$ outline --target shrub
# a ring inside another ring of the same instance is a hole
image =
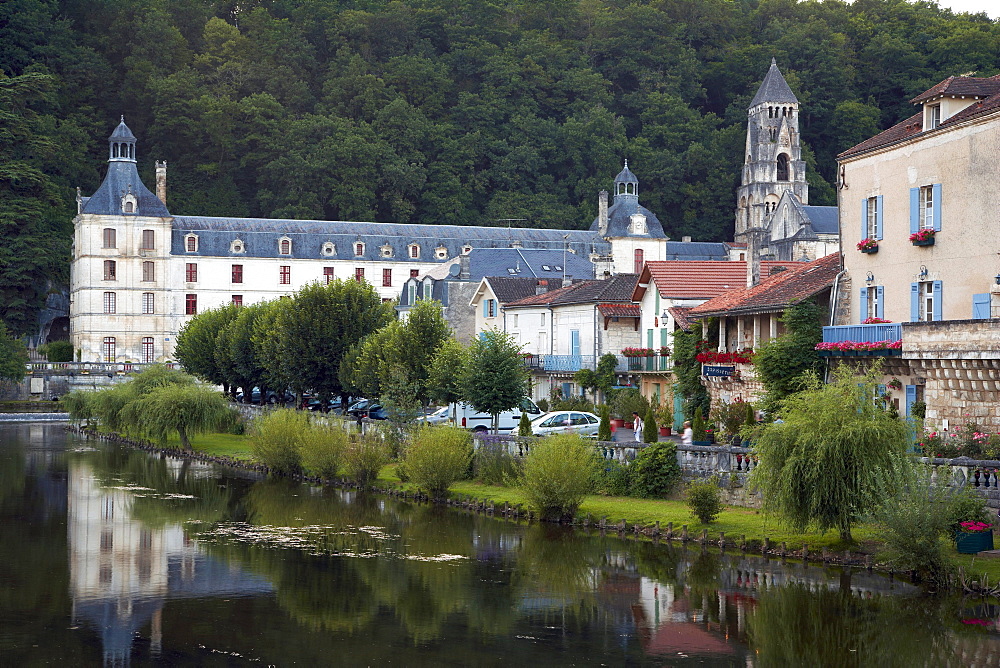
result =
[[[71,342],[67,340],[49,342],[38,347],[36,352],[45,356],[48,361],[53,363],[72,362],[73,360],[74,350]]]
[[[436,498],[443,497],[452,483],[466,475],[472,455],[472,440],[468,431],[457,427],[440,426],[424,428],[415,433],[404,454],[405,470],[411,481],[420,487],[426,489]]]
[[[266,414],[256,420],[250,439],[251,452],[256,459],[276,472],[288,474],[300,472],[302,466],[302,459],[300,445],[305,434],[310,428],[307,413],[285,409],[279,409]]]
[[[647,410],[643,419],[643,427],[642,438],[645,443],[654,443],[658,442],[658,430],[654,410],[651,405]]]
[[[528,500],[528,504],[542,519],[559,520],[573,517],[586,494],[590,492],[591,486],[599,461],[595,448],[576,434],[557,434],[538,441],[525,459],[524,470],[520,485]]]
[[[723,510],[718,483],[718,479],[714,477],[692,482],[687,486],[686,501],[688,506],[701,523],[706,524],[713,522]]]
[[[520,462],[512,456],[509,450],[509,442],[500,440],[494,436],[484,435],[479,438],[473,454],[473,475],[475,479],[484,484],[491,485],[509,485],[514,483],[520,475],[521,469]]]
[[[301,456],[302,464],[307,471],[324,478],[332,478],[336,476],[343,460],[349,438],[347,432],[337,426],[313,423],[303,435],[301,442]]]
[[[391,459],[391,445],[387,443],[378,431],[374,430],[362,436],[352,435],[348,442],[344,455],[344,461],[346,474],[362,487],[367,487],[378,475],[381,470]]]
[[[634,466],[624,465],[616,460],[606,460],[602,468],[597,471],[594,482],[594,490],[598,493],[611,496],[627,496],[631,493],[634,482]]]
[[[527,437],[532,436],[531,422],[527,412],[522,412],[519,422],[518,429],[518,435],[522,437]]]
[[[633,495],[645,498],[663,498],[670,494],[680,477],[681,473],[676,457],[676,446],[671,442],[660,442],[644,448],[631,466],[635,468],[633,487]]]
[[[585,398],[580,396],[573,396],[566,398],[559,398],[552,401],[551,410],[566,411],[594,412],[595,408],[593,404]]]
[[[547,398],[542,398],[537,401],[536,405],[543,414],[549,412],[549,402]]]
[[[630,420],[633,412],[637,412],[641,416],[647,413],[649,406],[648,400],[642,396],[638,389],[634,388],[630,388],[617,391],[611,403],[612,414],[619,419]]]
[[[601,405],[599,410],[600,420],[597,441],[612,441],[612,434],[610,426],[610,407],[605,404]]]
[[[700,406],[696,408],[692,424],[693,436],[693,441],[697,442],[706,440],[706,426],[701,407]]]

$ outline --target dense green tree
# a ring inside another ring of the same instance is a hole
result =
[[[235,388],[238,384],[232,376],[225,373],[220,366],[216,351],[217,341],[220,334],[240,313],[238,306],[229,304],[205,310],[191,318],[182,328],[176,337],[175,355],[187,372],[210,383]]]
[[[822,311],[813,301],[805,301],[788,308],[780,320],[785,326],[785,332],[776,338],[766,342],[758,349],[753,358],[756,373],[764,387],[765,393],[760,405],[768,412],[773,412],[784,398],[801,389],[803,380],[808,374],[818,372],[822,367],[822,361],[814,348],[822,339]]]
[[[428,392],[431,399],[446,404],[454,404],[463,399],[463,389],[462,380],[463,372],[468,363],[469,350],[454,338],[448,338],[440,344],[428,368]],[[452,415],[453,422],[456,418],[457,406]]]
[[[476,410],[493,416],[493,431],[497,432],[499,413],[515,408],[528,393],[529,373],[525,366],[520,346],[507,334],[494,330],[488,330],[470,346],[468,360],[460,382],[463,396]]]
[[[0,379],[14,381],[19,381],[24,378],[26,371],[26,365],[29,359],[23,342],[11,336],[3,322],[0,320]]]

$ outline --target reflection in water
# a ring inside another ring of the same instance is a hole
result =
[[[0,558],[10,564],[16,588],[0,588],[0,653],[9,663],[140,664],[302,664],[502,665],[511,663],[760,666],[811,665],[941,665],[998,663],[996,622],[1000,608],[976,602],[920,597],[913,588],[878,575],[776,562],[756,557],[587,535],[548,525],[519,526],[476,515],[350,492],[228,474],[207,466],[70,441],[70,456],[64,456],[65,435],[48,426],[41,430],[22,425],[16,431],[0,426]]]

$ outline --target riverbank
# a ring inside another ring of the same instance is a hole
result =
[[[782,559],[794,559],[889,571],[875,556],[880,545],[875,528],[862,523],[853,529],[855,543],[844,543],[834,531],[797,533],[757,509],[728,505],[716,521],[707,525],[700,524],[683,501],[589,495],[584,500],[572,525],[586,531],[616,532],[622,535],[645,539],[689,542],[707,547],[739,550]],[[461,481],[452,485],[448,499],[431,499],[413,485],[397,478],[395,463],[382,469],[371,491],[421,502],[433,502],[516,521],[533,520],[524,496],[518,488],[486,485],[472,481]],[[226,434],[200,435],[193,451],[186,451],[108,433],[71,426],[69,430],[83,435],[164,455],[197,460],[272,475],[268,467],[255,462],[245,436]],[[971,580],[1000,583],[1000,559],[958,554],[953,545],[949,555]],[[316,476],[296,475],[294,479],[317,484],[356,487],[354,483],[340,479],[326,480]]]

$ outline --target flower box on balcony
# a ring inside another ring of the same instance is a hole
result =
[[[873,254],[878,252],[879,248],[878,245],[865,248],[860,248],[860,252],[867,254]]]
[[[935,241],[935,237],[932,236],[924,239],[913,240],[911,243],[915,246],[929,246],[934,245]]]

